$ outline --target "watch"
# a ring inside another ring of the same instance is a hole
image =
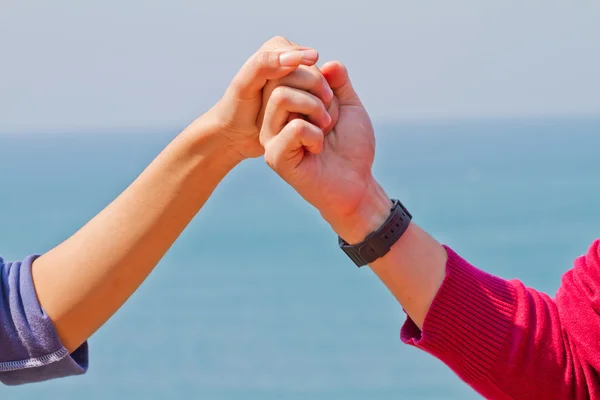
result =
[[[359,268],[366,265],[386,255],[397,240],[405,233],[413,217],[399,200],[392,199],[393,204],[390,215],[381,227],[367,236],[365,240],[358,244],[350,245],[339,236],[338,239],[340,247]]]

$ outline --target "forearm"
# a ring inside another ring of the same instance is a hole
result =
[[[140,285],[187,225],[200,209],[223,178],[239,161],[221,141],[217,132],[192,132],[195,128],[186,130],[175,139],[119,197],[80,230],[67,240],[35,261],[33,267],[33,279],[40,303],[54,323],[63,344],[72,352],[112,316]]]
[[[489,274],[474,267],[449,248],[442,246],[413,222],[385,256],[372,263],[370,267],[395,296],[409,316],[401,335],[403,341],[426,351],[447,364],[466,382],[487,398],[586,398],[600,387],[592,369],[583,359],[585,355],[575,349],[571,342],[596,337],[589,334],[597,331],[597,314],[590,305],[591,289],[597,286],[598,247],[597,242],[586,257],[578,260],[579,267],[566,275],[563,286],[559,292],[559,306],[548,296],[526,287],[519,281],[509,281]],[[344,223],[342,219],[332,225],[339,234],[357,242],[380,227],[389,215],[391,203],[381,188],[376,184],[377,190],[371,190],[362,207]],[[582,318],[580,309],[591,310],[588,318]],[[581,326],[583,320],[592,321],[589,328]]]
[[[445,277],[447,255],[445,249],[434,239],[415,223],[411,223],[408,229],[387,254],[370,265],[371,268],[396,298],[416,324],[421,327],[430,306]],[[362,203],[360,208],[352,215],[333,218],[329,221],[336,232],[349,243],[359,243],[369,234],[377,230],[389,216],[392,203],[383,189],[373,180],[371,187]]]
[[[386,256],[372,263],[370,267],[396,298],[417,326],[422,329],[424,320],[435,297],[445,277],[447,255],[445,249],[434,239],[416,224],[412,222],[402,237]]]

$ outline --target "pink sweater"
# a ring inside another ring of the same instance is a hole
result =
[[[422,333],[409,318],[401,330],[401,340],[424,350],[446,363],[463,380],[487,399],[595,399],[600,397],[600,239],[589,248],[588,254],[577,259],[573,269],[564,274],[561,286],[555,299],[527,287],[515,280],[507,281],[478,270],[448,248],[447,276],[427,315]]]

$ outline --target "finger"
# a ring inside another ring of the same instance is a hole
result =
[[[324,134],[321,129],[307,121],[300,119],[296,119],[286,124],[280,133],[271,139],[265,146],[265,160],[270,167],[279,173],[285,173],[286,169],[297,166],[302,159],[304,150],[307,150],[314,154],[318,154],[322,151]]]
[[[262,50],[275,50],[292,46],[299,46],[295,43],[285,37],[281,36],[274,36],[264,43],[260,48]]]
[[[286,124],[291,113],[299,114],[307,117],[308,121],[320,128],[325,128],[329,126],[331,122],[331,118],[322,102],[315,96],[307,92],[298,89],[282,86],[278,86],[273,92],[267,103],[263,122],[260,135],[261,144],[263,145],[280,132]]]
[[[334,128],[338,121],[339,117],[339,100],[334,96],[331,101],[328,108],[327,107],[327,111],[331,119],[330,125],[323,129],[325,135],[329,134]]]
[[[266,84],[263,94],[263,99],[267,99],[273,89],[278,86],[286,86],[302,90],[307,91],[318,97],[325,105],[327,108],[333,96],[333,92],[329,86],[329,84],[321,72],[316,66],[311,67],[301,66],[300,67],[288,75],[276,81],[271,81]]]
[[[335,61],[327,63],[321,67],[321,71],[328,82],[335,95],[338,99],[340,103],[340,106],[363,106],[361,101],[358,95],[355,91],[350,80],[346,67],[340,62]]]
[[[233,80],[231,87],[235,92],[236,97],[242,100],[252,99],[259,95],[268,80],[277,79],[281,78],[289,74],[295,70],[301,65],[314,65],[318,60],[318,52],[313,49],[305,49],[294,47],[289,47],[285,48],[272,50],[261,50],[254,54],[242,67]]]
[[[290,122],[295,119],[305,119],[305,118],[302,114],[293,112],[291,113],[290,113],[287,119],[287,122]]]
[[[267,83],[263,90],[263,104],[268,104],[268,101],[274,89],[279,86],[285,86],[307,91],[316,96],[324,103],[325,107],[330,107],[333,96],[333,92],[330,88],[328,83],[319,69],[315,66],[310,67],[302,66],[287,76],[278,80],[272,80]],[[257,118],[258,125],[261,126],[264,117],[265,107],[262,107]],[[294,115],[289,117],[289,121],[301,115]],[[338,110],[334,110],[336,114]],[[335,119],[332,114],[332,119]]]
[[[311,50],[315,51],[311,47],[301,46],[296,43],[291,41],[284,37],[280,36],[275,36],[263,44],[259,50],[259,52],[263,51],[274,51],[282,52],[298,51]],[[312,59],[309,61],[302,61],[300,65],[314,65],[318,58],[318,53],[313,63]]]
[[[265,50],[272,50],[290,46],[291,45],[295,45],[294,43],[285,37],[281,36],[274,36],[264,43],[263,44],[260,49]]]
[[[326,128],[322,129],[324,135],[329,134],[334,128],[338,120],[339,116],[339,102],[335,96],[334,96],[327,110],[327,111],[331,118],[331,122]],[[290,113],[287,122],[291,121],[298,118],[301,119],[305,119],[305,117],[298,113]]]

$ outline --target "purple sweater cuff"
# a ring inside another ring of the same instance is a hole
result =
[[[5,263],[0,257],[0,381],[7,385],[16,385],[46,380],[85,373],[88,367],[88,347],[86,342],[70,355],[64,346],[63,346],[52,322],[40,305],[34,288],[31,270],[33,262],[38,256],[29,256],[22,262]]]
[[[479,270],[464,260],[449,248],[445,247],[448,254],[445,279],[433,302],[425,319],[422,332],[409,317],[401,330],[401,340],[405,343],[421,349],[431,354],[445,363],[466,382],[472,385],[486,378],[497,360],[512,328],[515,310],[516,292],[509,282]]]

